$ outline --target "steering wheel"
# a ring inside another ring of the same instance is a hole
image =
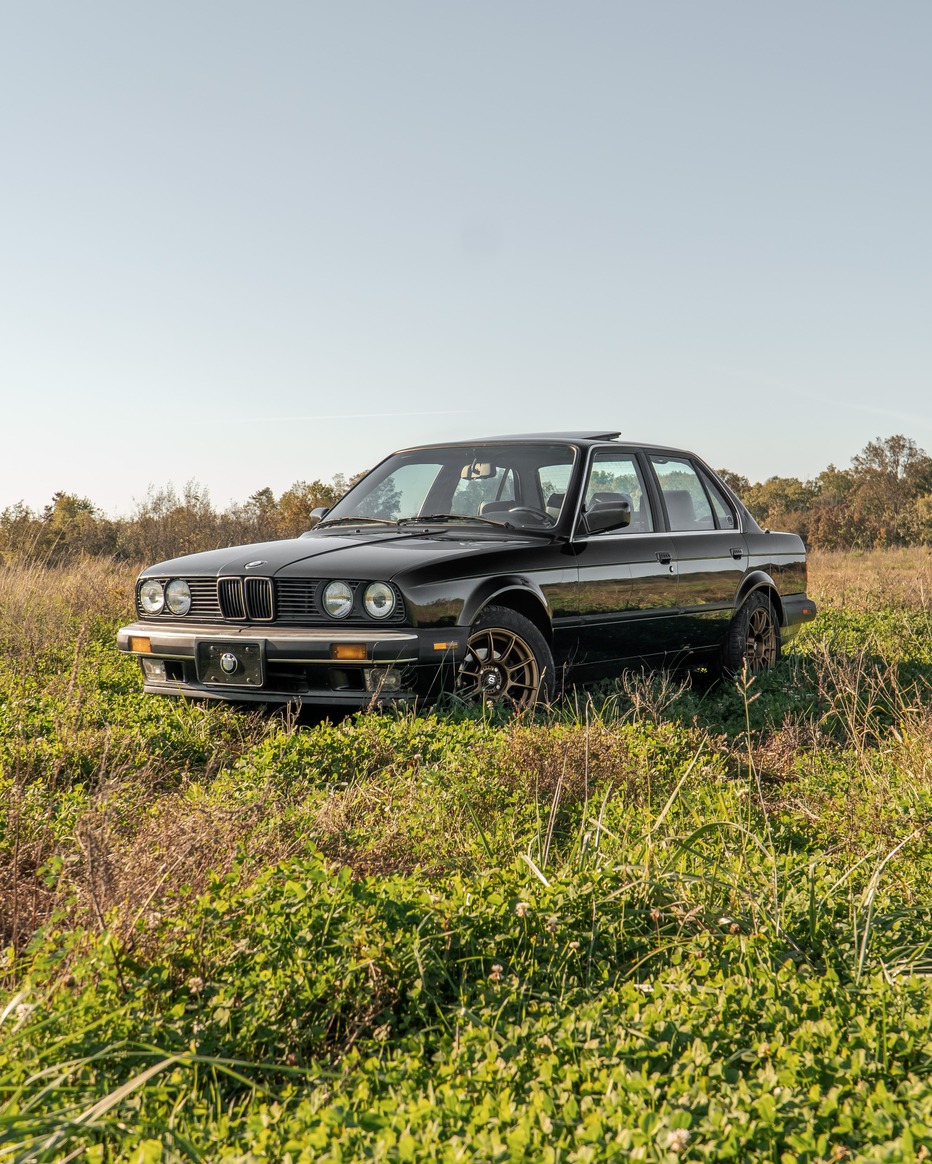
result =
[[[539,521],[544,527],[551,527],[556,524],[555,519],[545,510],[529,506],[517,506],[506,510],[507,515],[527,516]]]

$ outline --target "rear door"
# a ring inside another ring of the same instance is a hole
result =
[[[691,651],[719,645],[733,613],[735,596],[747,566],[747,546],[739,531],[736,512],[724,492],[701,466],[681,454],[665,455],[651,452],[648,458],[657,481],[677,564],[678,582],[678,602],[681,612],[682,646]]]

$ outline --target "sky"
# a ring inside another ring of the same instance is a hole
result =
[[[403,445],[524,431],[621,430],[627,439],[691,448],[708,462],[760,480],[775,474],[807,477],[850,460],[872,438],[902,432],[932,451],[932,5],[926,0],[788,0],[780,4],[695,0],[160,0],[0,0],[0,510],[20,500],[38,510],[60,489],[89,498],[109,514],[128,514],[150,487],[198,481],[220,508],[265,488],[360,472]]]

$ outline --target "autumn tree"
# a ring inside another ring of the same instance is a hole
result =
[[[878,437],[852,458],[852,486],[846,499],[852,522],[849,544],[861,546],[894,546],[908,543],[913,538],[919,498],[932,493],[932,460],[911,438],[898,434],[887,438]]]
[[[810,511],[817,491],[813,483],[801,481],[794,477],[773,476],[762,483],[751,486],[743,493],[742,498],[761,527],[797,532],[806,539],[808,535]]]

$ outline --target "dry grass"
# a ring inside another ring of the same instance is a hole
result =
[[[932,548],[927,546],[857,552],[811,551],[809,555],[809,593],[819,603],[835,607],[874,608],[881,606],[929,610],[932,599]]]
[[[313,844],[361,873],[467,864],[477,825],[521,803],[541,806],[544,821],[608,793],[634,805],[666,787],[664,734],[686,687],[670,676],[631,674],[620,684],[627,722],[651,728],[635,747],[613,719],[590,718],[583,699],[577,712],[544,724],[520,717],[442,758],[442,782],[423,772],[419,745],[384,730],[386,720],[375,715],[350,725],[337,751],[349,778],[324,791],[325,774],[309,771],[303,792],[269,771],[271,792],[232,803],[212,791],[215,779],[282,725],[213,708],[206,711],[165,701],[158,745],[148,750],[134,723],[107,722],[90,649],[101,659],[115,623],[131,609],[134,569],[108,560],[91,559],[51,570],[33,565],[0,567],[0,669],[6,673],[0,701],[7,768],[0,770],[6,805],[0,857],[0,940],[21,948],[54,908],[67,906],[71,920],[115,927],[142,940],[153,918],[177,909],[239,860],[271,864]],[[878,836],[899,826],[879,819],[889,780],[902,772],[915,790],[932,788],[932,714],[915,678],[902,682],[895,662],[833,651],[811,652],[813,714],[791,718],[754,741],[753,762],[768,784],[773,801],[817,819],[825,810],[819,790],[796,788],[810,758],[833,749],[850,765],[851,782],[843,798],[853,814],[867,802],[878,804]],[[932,552],[913,549],[856,554],[818,553],[811,556],[810,591],[824,609],[868,611],[894,607],[920,612],[923,635],[932,591]],[[676,748],[707,748],[695,775],[711,778],[745,765],[745,746],[681,722]],[[69,831],[56,818],[58,799],[84,798]],[[430,803],[446,780],[464,791],[440,806]],[[40,735],[31,701],[37,692],[45,702]],[[66,862],[65,874],[56,878],[42,872],[53,859]],[[123,708],[150,713],[150,705],[126,696]],[[438,838],[433,858],[425,859],[433,835]]]

